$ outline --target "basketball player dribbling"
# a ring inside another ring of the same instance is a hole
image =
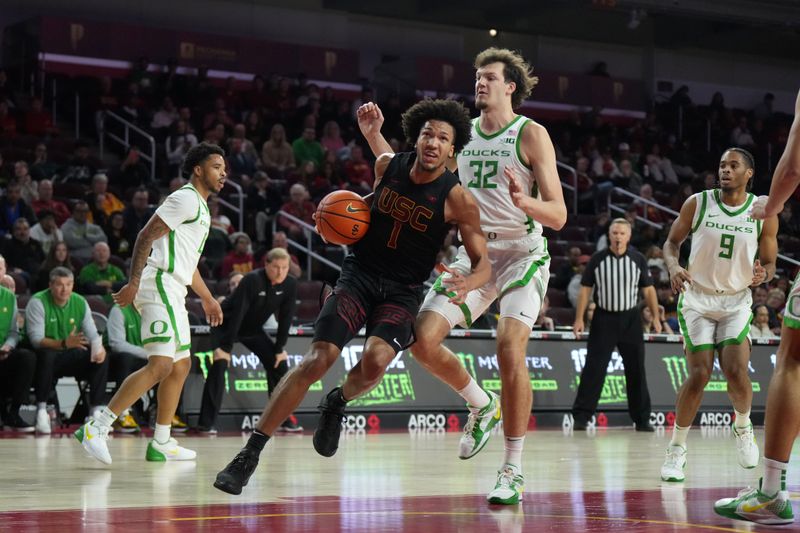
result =
[[[725,517],[772,525],[789,524],[795,520],[786,486],[786,474],[794,442],[800,430],[800,273],[790,289],[785,310],[775,369],[769,385],[765,416],[764,473],[757,488],[747,488],[741,491],[737,497],[718,500],[715,504],[715,511]],[[767,220],[779,214],[800,183],[800,91],[795,102],[795,115],[784,152],[775,170],[768,197],[758,197],[749,215],[756,220]]]
[[[754,174],[754,162],[750,153],[740,148],[729,148],[721,156],[718,172],[720,188],[697,193],[686,200],[672,226],[663,248],[673,290],[680,295],[678,302],[678,316],[684,340],[688,376],[678,392],[675,421],[672,436],[661,471],[662,481],[679,482],[684,480],[684,469],[687,462],[687,437],[712,372],[715,353],[719,353],[719,363],[727,382],[727,390],[736,414],[733,426],[739,466],[752,469],[757,465],[759,453],[750,419],[752,386],[748,373],[751,349],[749,336],[752,301],[751,289],[771,280],[774,275],[777,255],[777,217],[773,216],[763,221],[753,219],[748,212],[755,197],[746,190]],[[692,234],[691,250],[687,268],[682,268],[678,262],[680,245]]]
[[[410,343],[413,323],[423,296],[423,284],[435,265],[437,253],[452,225],[457,223],[473,268],[463,274],[457,273],[446,284],[455,302],[462,302],[471,290],[481,286],[489,279],[491,267],[487,258],[486,241],[480,230],[479,210],[474,198],[444,165],[470,138],[470,118],[465,108],[455,101],[425,100],[413,106],[403,114],[403,129],[410,143],[416,143],[415,152],[382,155],[376,160],[374,194],[370,211],[370,225],[364,237],[353,246],[353,253],[345,258],[340,276],[332,294],[325,302],[315,324],[312,344],[302,362],[285,376],[274,392],[247,444],[217,476],[214,487],[231,494],[239,494],[257,466],[260,453],[273,432],[297,407],[312,384],[322,378],[339,357],[342,349],[366,323],[366,339],[362,357],[344,383],[327,394],[321,404],[322,415],[313,439],[314,448],[324,457],[336,453],[346,403],[371,389],[381,381],[385,370],[400,350]]]
[[[217,327],[223,320],[221,307],[211,294],[197,269],[197,265],[210,229],[210,215],[206,200],[211,192],[219,192],[224,186],[226,174],[224,152],[220,147],[204,142],[193,147],[186,153],[181,172],[190,182],[168,196],[139,233],[133,249],[130,280],[113,298],[120,307],[133,304],[141,314],[141,339],[148,356],[147,365],[127,377],[109,403],[94,419],[80,427],[74,435],[91,456],[106,464],[113,462],[107,445],[108,432],[115,419],[158,382],[158,405],[154,437],[148,444],[146,455],[147,461],[194,460],[196,453],[178,445],[175,439],[170,437],[170,428],[191,363],[190,352],[191,345],[188,315],[185,305],[173,305],[173,302],[185,302],[188,284],[200,298],[209,324]]]
[[[522,450],[532,406],[532,391],[526,363],[527,343],[547,289],[550,259],[542,229],[543,225],[559,230],[565,224],[567,213],[557,169],[554,147],[545,128],[531,120],[514,112],[530,94],[538,79],[531,75],[531,68],[518,53],[504,49],[490,48],[478,54],[476,60],[475,104],[481,115],[472,122],[472,140],[457,155],[458,172],[462,185],[472,191],[480,209],[481,230],[488,239],[488,252],[493,271],[489,283],[468,295],[464,303],[454,304],[445,285],[451,273],[443,274],[427,294],[415,326],[416,342],[411,349],[415,359],[438,378],[448,384],[466,400],[470,414],[459,447],[459,458],[471,458],[484,447],[502,412],[505,438],[505,453],[494,488],[486,498],[493,504],[519,504],[523,493]],[[470,326],[495,300],[499,300],[500,316],[497,332],[497,355],[502,387],[501,397],[483,390],[469,374],[456,356],[441,343],[455,325]],[[359,116],[359,125],[375,155],[392,151],[380,132],[383,117],[378,107],[370,102]],[[462,247],[450,269],[456,272],[468,272],[472,262]]]

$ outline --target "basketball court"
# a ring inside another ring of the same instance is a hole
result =
[[[10,438],[0,441],[0,460],[5,467],[4,493],[0,503],[0,521],[7,530],[70,531],[143,531],[149,529],[179,532],[211,529],[307,532],[442,531],[634,531],[639,532],[688,531],[769,531],[775,528],[731,521],[714,515],[713,502],[757,481],[758,471],[745,471],[736,464],[734,443],[728,426],[695,428],[690,435],[686,483],[662,483],[658,475],[670,434],[660,427],[656,433],[644,434],[621,428],[584,431],[574,434],[569,429],[528,431],[524,456],[527,489],[521,506],[489,506],[484,498],[496,478],[494,470],[502,460],[502,436],[495,435],[483,452],[467,462],[455,457],[460,433],[432,430],[367,433],[363,430],[345,430],[339,452],[329,460],[314,453],[310,434],[277,437],[265,447],[259,467],[241,496],[230,496],[211,487],[216,474],[245,442],[248,434],[223,434],[213,437],[179,436],[181,444],[198,451],[198,462],[149,463],[144,461],[145,437],[115,435],[109,442],[114,464],[109,468],[87,457],[68,431],[47,436]],[[800,483],[796,469],[790,470],[789,489],[797,492]]]

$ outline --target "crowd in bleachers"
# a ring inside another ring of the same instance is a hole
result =
[[[375,97],[369,88],[351,95],[309,82],[304,77],[256,76],[246,88],[232,77],[219,84],[202,67],[195,76],[178,75],[176,62],[169,60],[163,72],[154,72],[143,57],[126,77],[75,78],[72,83],[87,102],[86,109],[96,126],[103,111],[112,111],[151,133],[157,141],[156,176],[143,162],[139,147],[133,145],[103,161],[97,158],[96,141],[68,137],[68,128],[55,124],[41,99],[15,94],[4,71],[0,69],[0,249],[3,258],[2,283],[15,289],[21,310],[36,292],[47,289],[53,267],[63,266],[75,275],[75,288],[98,314],[108,317],[111,293],[126,281],[126,268],[136,236],[163,197],[186,182],[177,172],[184,153],[200,141],[216,142],[227,151],[229,178],[244,190],[243,228],[239,226],[237,190],[229,186],[208,201],[213,224],[199,268],[211,290],[221,297],[229,291],[229,277],[258,267],[266,250],[275,245],[289,248],[286,238],[303,243],[310,238],[307,230],[286,218],[274,219],[280,209],[309,224],[317,202],[330,191],[345,188],[363,194],[371,190],[373,179],[372,156],[358,133],[354,109]],[[544,122],[554,142],[558,160],[575,168],[578,208],[561,232],[546,231],[552,258],[550,291],[538,325],[547,328],[572,325],[579,277],[589,255],[605,246],[608,222],[621,214],[607,212],[608,199],[624,206],[624,216],[634,225],[632,244],[647,255],[665,314],[659,318],[677,332],[675,296],[671,293],[660,250],[672,216],[642,201],[626,201],[613,192],[616,186],[677,211],[691,193],[715,186],[719,156],[727,146],[741,146],[753,151],[757,160],[753,191],[764,194],[770,184],[769,153],[773,167],[786,141],[790,118],[773,112],[771,94],[753,110],[728,109],[720,93],[706,106],[695,105],[683,87],[669,101],[655,106],[646,118],[609,121],[596,111]],[[777,332],[792,267],[782,263],[777,280],[754,291],[755,326],[762,335]],[[391,94],[379,100],[386,120],[382,131],[395,150],[406,149],[399,118],[408,103]],[[792,255],[799,246],[797,209],[790,204],[781,215],[780,248]],[[300,304],[297,322],[311,323],[319,307],[317,282],[308,282],[307,301]],[[308,270],[304,254],[293,250],[292,275],[332,279],[329,271]],[[187,307],[197,324],[204,320],[198,301],[190,299]],[[441,255],[452,258],[453,249],[450,242]],[[482,326],[494,325],[490,312]]]

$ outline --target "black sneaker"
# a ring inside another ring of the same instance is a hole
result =
[[[208,426],[197,426],[196,431],[201,434],[210,435],[214,435],[218,434],[218,429],[214,426],[206,427]]]
[[[313,444],[316,451],[321,455],[327,457],[331,457],[336,453],[340,436],[346,403],[342,399],[341,387],[337,387],[325,396],[321,401],[318,407],[321,414],[318,424],[313,436]]]
[[[298,424],[295,415],[290,415],[277,429],[282,432],[294,433],[298,433],[303,431],[303,427]]]
[[[587,429],[588,425],[588,421],[585,420],[581,418],[573,418],[573,424],[572,426],[573,430],[578,431]]]
[[[249,479],[255,470],[259,461],[258,454],[245,446],[222,471],[217,474],[214,487],[224,492],[235,495],[241,494],[243,487],[247,485]]]
[[[648,422],[641,424],[635,424],[635,431],[640,432],[655,432],[655,428]]]
[[[34,431],[34,426],[23,419],[17,414],[15,415],[6,415],[6,421],[5,426],[16,432],[29,433]]]

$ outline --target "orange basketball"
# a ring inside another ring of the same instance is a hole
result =
[[[322,237],[328,242],[333,244],[350,245],[361,239],[367,232],[370,222],[370,208],[359,195],[351,191],[339,190],[326,195],[319,203],[316,214],[317,227]]]

